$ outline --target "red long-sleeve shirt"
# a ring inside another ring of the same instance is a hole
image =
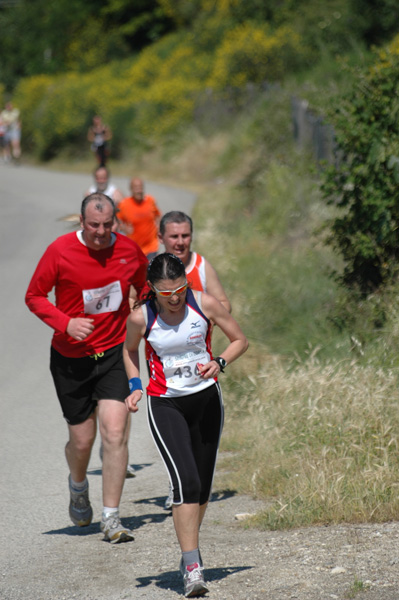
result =
[[[129,313],[128,294],[132,284],[139,295],[145,283],[148,261],[136,243],[121,234],[115,234],[114,243],[106,249],[92,250],[83,243],[80,232],[72,232],[60,237],[49,246],[40,260],[29,285],[25,299],[28,308],[54,330],[52,346],[64,356],[75,358],[91,355],[102,352],[124,341],[126,329],[126,320]],[[85,317],[94,319],[94,331],[83,341],[76,341],[65,332],[70,318]],[[55,306],[48,298],[48,294],[55,287]]]

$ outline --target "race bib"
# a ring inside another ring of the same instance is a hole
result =
[[[99,314],[117,311],[121,304],[123,298],[120,281],[117,281],[100,288],[88,290],[83,290],[82,295],[83,295],[84,311],[87,314]]]
[[[197,363],[204,364],[209,362],[209,356],[205,351],[191,352],[170,356],[166,356],[163,360],[164,371],[167,384],[170,387],[184,387],[192,385],[201,380],[200,373],[199,374]]]

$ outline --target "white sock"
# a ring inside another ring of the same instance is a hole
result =
[[[103,506],[103,512],[102,514],[104,518],[108,518],[111,516],[118,516],[119,514],[119,507],[111,507]]]

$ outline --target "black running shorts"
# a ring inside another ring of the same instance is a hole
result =
[[[64,357],[51,346],[50,368],[64,417],[71,426],[86,421],[96,408],[98,401],[104,399],[117,400],[123,402],[129,394],[128,381],[124,366],[122,352],[123,344],[118,345],[92,357],[74,358]]]

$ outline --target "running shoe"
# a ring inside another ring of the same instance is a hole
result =
[[[72,521],[76,526],[82,527],[90,525],[93,517],[93,513],[89,498],[89,489],[88,482],[86,488],[82,491],[75,491],[71,486],[71,478],[70,474],[68,479],[70,495],[69,514]]]
[[[133,532],[127,528],[122,526],[119,516],[115,515],[111,515],[106,518],[102,517],[101,524],[101,530],[104,534],[104,540],[108,541],[112,544],[123,542],[132,541],[134,540]]]
[[[136,475],[134,471],[134,467],[133,466],[128,464],[127,467],[126,474],[126,478],[134,478]]]
[[[203,574],[203,568],[198,563],[194,563],[184,568],[183,561],[181,559],[180,566],[180,571],[183,577],[184,591],[184,596],[188,598],[205,595],[209,590],[205,582]]]
[[[172,508],[173,504],[173,498],[174,496],[172,487],[169,484],[169,493],[166,499],[164,504],[164,508],[165,510],[169,510]]]

